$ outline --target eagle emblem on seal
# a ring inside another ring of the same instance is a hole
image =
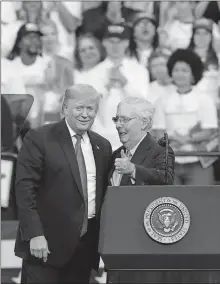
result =
[[[174,243],[180,240],[185,236],[189,229],[190,225],[190,215],[188,210],[186,206],[180,201],[174,198],[170,197],[161,197],[151,202],[145,211],[144,216],[144,226],[147,233],[152,239],[158,242],[166,244]]]

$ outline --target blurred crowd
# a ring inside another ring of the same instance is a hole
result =
[[[119,147],[120,143],[112,118],[115,114],[117,105],[122,99],[128,96],[146,97],[155,107],[155,114],[151,133],[157,138],[167,131],[175,151],[201,150],[210,151],[218,149],[220,101],[220,2],[214,1],[147,1],[143,2],[133,1],[80,1],[76,2],[34,1],[1,2],[1,90],[11,107],[12,119],[16,120],[16,125],[29,114],[23,131],[60,119],[62,98],[65,89],[73,84],[86,83],[96,88],[102,95],[99,111],[93,129],[111,141],[113,150]],[[201,179],[212,185],[215,179],[220,179],[217,173],[218,162],[216,158],[189,157],[176,157],[176,170],[180,184],[197,184]],[[29,94],[34,97],[34,102],[29,113],[25,102]],[[24,135],[19,135],[16,146],[18,152]]]

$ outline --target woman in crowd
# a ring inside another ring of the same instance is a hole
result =
[[[165,96],[166,95],[170,95],[174,87],[174,86],[170,77],[168,73],[167,64],[169,58],[171,54],[171,50],[161,49],[157,49],[157,50],[153,52],[149,59],[148,64],[150,76],[152,80],[149,87],[149,93],[147,98],[151,103],[156,104],[157,100],[161,97]]]
[[[145,13],[139,13],[136,18],[133,24],[129,49],[129,55],[134,58],[138,60],[143,66],[148,67],[148,60],[153,51],[158,47],[158,37],[156,20],[153,15],[149,15]]]
[[[81,35],[77,40],[76,44],[75,55],[75,62],[74,79],[74,83],[78,83],[87,81],[86,80],[87,72],[97,65],[99,63],[104,60],[105,56],[105,52],[104,47],[103,47],[101,42],[91,34],[87,34]]]
[[[204,75],[201,81],[199,82],[198,87],[199,91],[207,94],[211,96],[217,104],[218,96],[218,77],[219,67],[218,58],[216,53],[213,47],[213,23],[211,19],[201,18],[194,23],[193,32],[189,47],[192,50],[198,54],[204,65],[205,69]]]
[[[216,131],[218,127],[217,110],[213,101],[210,97],[203,93],[198,92],[197,88],[195,87],[202,78],[203,74],[203,64],[199,56],[190,50],[179,49],[170,56],[168,63],[168,71],[176,88],[168,98],[161,98],[158,102],[156,108],[154,120],[154,128],[159,138],[165,130],[167,131],[171,141],[171,145],[175,151],[194,151],[199,150],[203,142],[207,142]],[[175,183],[186,185],[208,185],[213,184],[214,180],[213,173],[213,167],[205,165],[200,157],[193,156],[188,156],[180,157],[176,156],[175,175]]]

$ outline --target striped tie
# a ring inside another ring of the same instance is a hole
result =
[[[85,206],[85,212],[82,229],[81,234],[82,237],[87,231],[88,223],[88,200],[87,181],[87,174],[85,162],[81,146],[81,143],[82,135],[78,134],[74,135],[74,136],[77,140],[75,147],[76,156],[78,164],[80,175],[83,192],[84,196]]]

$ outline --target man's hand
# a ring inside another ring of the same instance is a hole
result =
[[[39,236],[32,238],[30,241],[30,251],[32,255],[39,258],[43,258],[43,261],[46,262],[47,260],[48,255],[50,252],[48,248],[48,244],[47,241],[44,236]]]
[[[133,175],[131,174],[133,173],[135,169],[135,165],[134,164],[130,162],[130,160],[125,153],[124,150],[121,150],[121,158],[117,158],[115,161],[115,167],[119,174]]]

